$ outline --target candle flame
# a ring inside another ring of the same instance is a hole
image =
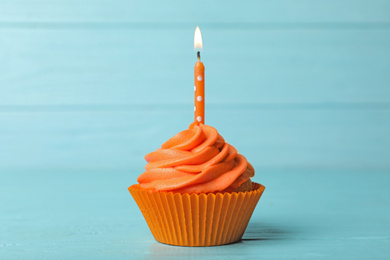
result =
[[[201,32],[198,26],[197,26],[195,30],[194,41],[194,49],[197,50],[202,50],[203,48],[202,37]]]

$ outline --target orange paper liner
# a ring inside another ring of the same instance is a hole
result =
[[[162,243],[180,246],[213,246],[233,243],[240,240],[243,235],[254,210],[265,188],[262,184],[253,183],[252,187],[252,191],[243,192],[195,194],[183,194],[168,192],[153,192],[140,188],[139,184],[130,186],[128,189],[136,202],[142,213],[155,239]]]

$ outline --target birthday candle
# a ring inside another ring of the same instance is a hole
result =
[[[201,33],[199,27],[196,27],[194,38],[194,49],[199,51],[197,53],[197,58],[198,60],[195,65],[194,69],[195,81],[194,87],[195,97],[195,104],[194,108],[195,112],[195,121],[204,124],[204,118],[205,110],[204,112],[205,102],[204,79],[204,69],[205,69],[203,64],[200,60],[200,52],[203,48],[202,39]]]

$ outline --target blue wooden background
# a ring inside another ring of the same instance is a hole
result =
[[[187,257],[235,255],[244,256],[264,255],[270,259],[287,258],[327,259],[342,255],[364,259],[369,255],[384,259],[390,255],[389,197],[390,173],[390,0],[341,0],[321,1],[300,0],[240,1],[135,1],[113,0],[86,1],[66,0],[0,0],[0,259],[109,258]],[[193,33],[197,24],[202,29],[204,45],[202,59],[206,68],[206,123],[213,126],[256,167],[255,181],[263,183],[267,189],[243,243],[220,249],[173,249],[154,242],[135,204],[126,190],[143,170],[145,154],[155,149],[164,141],[190,124],[193,118],[193,67],[196,60],[193,48]],[[298,223],[286,218],[286,214],[295,217]],[[372,214],[360,212],[365,206]],[[365,186],[367,195],[360,193]]]

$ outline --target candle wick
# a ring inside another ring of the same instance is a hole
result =
[[[198,51],[197,54],[198,61],[200,61],[200,51]]]

